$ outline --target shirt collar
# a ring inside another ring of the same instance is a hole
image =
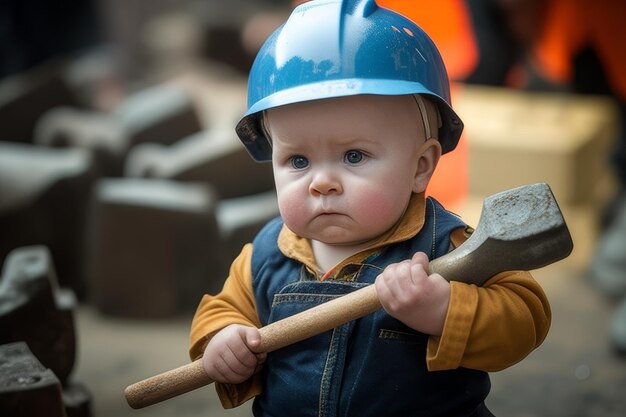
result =
[[[350,257],[334,267],[332,271],[340,271],[345,265],[358,263],[365,259],[385,246],[395,243],[407,240],[417,235],[422,228],[424,223],[425,213],[425,197],[424,193],[414,194],[411,197],[408,206],[400,220],[388,231],[370,243],[368,248]],[[311,245],[309,240],[299,236],[292,231],[284,224],[278,238],[278,246],[282,253],[286,256],[302,263],[306,266],[308,270],[318,276],[323,274],[316,262]]]

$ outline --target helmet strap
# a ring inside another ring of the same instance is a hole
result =
[[[439,140],[439,129],[442,127],[441,116],[439,109],[433,101],[418,94],[413,94],[414,99],[420,111],[424,128],[426,139],[434,138]]]
[[[264,110],[260,113],[259,118],[258,126],[261,131],[261,133],[265,136],[271,148],[272,142],[271,137],[267,124],[266,119],[267,121],[267,112],[268,111]]]
[[[419,108],[423,123],[425,134],[425,140],[432,138],[428,114],[424,100],[421,96],[417,94],[412,94]]]

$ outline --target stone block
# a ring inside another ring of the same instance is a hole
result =
[[[469,146],[469,193],[476,195],[487,195],[528,183],[547,182],[551,187],[558,201],[567,204],[582,204],[597,205],[602,199],[597,193],[605,193],[603,186],[610,176],[609,151],[616,139],[617,115],[615,106],[607,98],[557,93],[534,93],[498,88],[469,86],[459,87],[454,105],[465,124],[465,131]]]
[[[224,255],[223,260],[227,268],[240,252],[244,244],[251,242],[264,225],[270,220],[279,215],[278,205],[275,191],[267,191],[258,194],[235,198],[220,200],[216,206],[216,217],[222,241]]]
[[[0,345],[0,415],[14,417],[67,417],[62,398],[60,382],[53,372],[42,365],[30,351],[27,344],[23,342],[12,343]]]
[[[220,289],[224,278],[221,262],[221,245],[214,215],[215,195],[207,184],[185,183],[156,179],[103,179],[98,182],[94,195],[92,220],[89,229],[90,254],[87,268],[93,301],[102,313],[129,317],[160,318],[194,310],[203,293],[215,293]]]
[[[65,63],[61,61],[51,61],[23,73],[8,77],[0,81],[0,119],[2,123],[2,128],[0,132],[0,141],[12,141],[24,143],[32,143],[35,125],[40,116],[50,109],[57,106],[78,106],[78,101],[64,76]]]
[[[87,214],[87,202],[98,171],[89,151],[78,149],[55,149],[20,143],[0,142],[0,263],[12,249],[29,245],[46,245],[53,255],[61,286],[73,289],[80,298],[84,295],[84,281],[82,277],[83,243],[85,218]]]
[[[135,147],[129,154],[124,174],[128,177],[161,178],[183,181],[207,182],[214,188],[220,199],[228,199],[261,193],[274,189],[274,183],[271,163],[256,163],[248,154],[245,148],[232,132],[214,130],[196,133],[170,146],[163,146],[152,144],[146,144]]]
[[[88,417],[92,416],[92,402],[91,393],[84,384],[71,382],[63,387],[62,394],[63,401],[67,417]]]
[[[223,64],[243,74],[248,74],[257,51],[247,48],[242,28],[246,27],[246,22],[261,10],[275,9],[266,2],[238,0],[222,3],[210,2],[202,2],[196,8],[199,17],[204,39],[201,52],[206,59]],[[268,33],[264,33],[260,36],[270,35]]]
[[[33,353],[43,364],[46,368],[50,368],[62,383],[66,382],[74,366],[76,353],[76,339],[73,312],[76,307],[76,298],[71,290],[59,288],[53,263],[50,253],[45,246],[31,246],[16,249],[9,254],[3,266],[0,284],[0,345],[20,341],[27,343]]]
[[[152,143],[171,144],[198,131],[203,128],[191,97],[181,89],[171,85],[163,84],[154,86],[128,96],[111,112],[97,112],[70,107],[60,107],[52,109],[44,114],[37,123],[34,138],[35,144],[59,147],[75,147],[93,150],[106,176],[117,176],[121,175],[127,152],[137,144],[148,142]]]

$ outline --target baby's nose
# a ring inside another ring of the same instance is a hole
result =
[[[325,195],[329,194],[334,193],[338,194],[342,192],[341,182],[338,177],[329,170],[321,170],[315,173],[310,184],[309,189],[310,193],[315,196],[318,195]]]

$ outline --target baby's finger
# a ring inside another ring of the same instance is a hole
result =
[[[411,264],[419,264],[423,266],[424,270],[428,271],[429,261],[428,256],[423,252],[416,252],[413,256],[411,260]]]
[[[255,353],[260,353],[259,348],[261,344],[261,336],[257,328],[251,327],[247,327],[242,329],[244,330],[243,339],[249,350]]]
[[[234,359],[246,368],[251,368],[255,367],[257,362],[255,354],[250,348],[247,343],[246,336],[246,328],[243,327],[238,329],[239,337],[229,342],[227,346],[229,353],[225,351],[225,356],[229,356],[229,359]]]
[[[215,380],[226,381],[232,381],[235,379],[241,379],[241,372],[233,368],[232,362],[235,362],[230,351],[226,350],[226,351],[221,352],[219,358],[215,360],[208,364],[211,374],[217,374],[218,378]]]

